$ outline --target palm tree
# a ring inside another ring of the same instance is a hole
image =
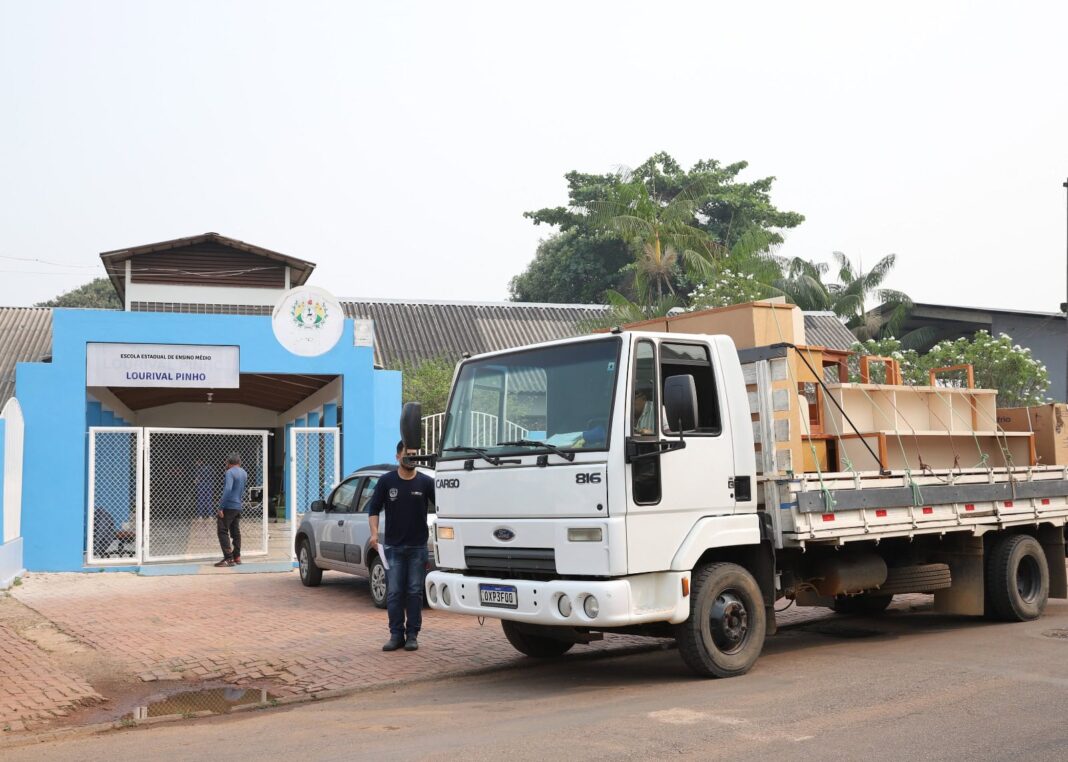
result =
[[[842,252],[833,252],[836,281],[826,282],[825,277],[833,270],[829,264],[797,258],[776,260],[781,268],[781,276],[766,284],[772,292],[808,311],[831,311],[841,318],[859,340],[893,337],[900,338],[903,348],[920,348],[930,341],[932,334],[931,329],[917,329],[901,335],[905,322],[914,304],[905,292],[880,287],[892,270],[896,262],[896,255],[890,254],[882,258],[867,272],[854,265]],[[868,306],[874,296],[883,308],[878,313],[869,310]]]
[[[634,273],[636,286],[642,299],[650,304],[663,300],[665,296],[675,293],[674,278],[680,268],[700,277],[711,275],[713,258],[722,253],[722,247],[706,232],[695,226],[695,215],[701,202],[716,185],[712,176],[700,177],[666,202],[657,196],[642,179],[636,179],[628,170],[620,173],[620,182],[605,200],[587,202],[594,224],[617,233],[635,248],[635,260],[629,267]]]
[[[635,323],[654,318],[668,316],[671,311],[685,306],[681,298],[673,294],[663,296],[652,303],[632,301],[622,294],[614,290],[609,290],[604,294],[609,308],[607,312],[589,320],[583,329],[592,331]]]
[[[852,262],[841,252],[834,252],[833,256],[838,269],[837,276],[839,282],[828,285],[832,297],[833,311],[844,320],[860,341],[898,335],[913,305],[911,298],[903,292],[880,287],[896,263],[896,254],[890,254],[882,258],[867,272],[853,266]],[[873,293],[884,308],[882,312],[888,315],[885,319],[868,310],[868,302]],[[907,337],[909,345],[922,337],[916,335],[901,337],[904,344]]]

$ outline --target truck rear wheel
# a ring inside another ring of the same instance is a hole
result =
[[[573,642],[535,635],[525,631],[517,623],[507,620],[501,620],[502,628],[505,635],[510,644],[518,651],[529,657],[538,658],[552,658],[561,656],[573,647]]]
[[[688,620],[676,626],[676,638],[681,656],[688,667],[697,675],[709,677],[730,677],[743,674],[749,670],[761,653],[766,633],[766,614],[760,588],[753,576],[741,566],[731,563],[715,563],[697,568],[692,577],[691,611]]]
[[[1042,546],[1032,536],[1020,534],[1007,536],[997,541],[988,555],[986,568],[987,602],[993,611],[988,612],[995,618],[1007,621],[1027,621],[1037,619],[1042,613],[1047,603],[1049,592],[1049,571]]]
[[[845,595],[836,596],[833,605],[833,609],[836,613],[858,615],[876,615],[885,611],[893,600],[893,595],[863,594],[849,596]]]

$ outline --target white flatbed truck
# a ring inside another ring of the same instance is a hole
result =
[[[467,358],[457,368],[436,463],[436,569],[426,579],[426,597],[434,609],[501,620],[504,634],[516,650],[533,657],[552,657],[611,632],[676,638],[683,661],[698,675],[724,677],[743,674],[754,664],[775,624],[775,602],[785,597],[801,605],[829,605],[842,612],[879,613],[900,593],[933,592],[937,611],[1021,621],[1039,618],[1049,597],[1067,598],[1064,529],[1068,513],[1068,468],[1020,465],[801,473],[781,468],[759,443],[775,439],[775,364],[790,347],[738,351],[729,336],[615,331],[609,334],[547,343]],[[402,417],[402,432],[407,442],[418,441],[418,405],[410,405]]]

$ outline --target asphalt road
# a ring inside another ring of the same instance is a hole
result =
[[[868,760],[893,759],[989,759],[1068,760],[1068,602],[1055,601],[1040,621],[1023,624],[1000,624],[921,613],[892,613],[878,619],[840,618],[784,632],[772,638],[751,674],[730,680],[699,680],[688,675],[673,649],[608,659],[575,657],[487,675],[382,690],[298,707],[120,731],[0,751],[4,762],[237,759],[381,760],[440,759],[484,760],[685,758]],[[432,632],[420,641],[432,649]],[[381,658],[406,658],[401,652]]]

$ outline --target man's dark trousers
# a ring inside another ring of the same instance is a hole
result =
[[[387,609],[391,638],[399,640],[417,636],[421,628],[423,596],[423,587],[428,556],[427,545],[418,546],[385,547],[386,560],[388,564],[387,574]]]
[[[241,537],[239,523],[241,511],[234,509],[223,509],[222,516],[217,518],[217,526],[220,545],[225,558],[229,560],[240,557]],[[232,550],[231,547],[231,537],[232,539]]]

